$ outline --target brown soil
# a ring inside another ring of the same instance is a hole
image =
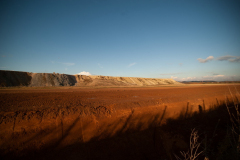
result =
[[[226,100],[226,96],[231,97],[229,89],[235,96],[240,89],[240,84],[234,85],[189,85],[177,87],[137,88],[79,88],[75,87],[61,88],[22,88],[0,89],[0,155],[5,159],[10,159],[14,158],[23,159],[121,159],[157,159],[165,157],[172,160],[172,154],[176,149],[185,150],[188,145],[188,141],[183,139],[183,135],[180,133],[172,135],[172,131],[167,133],[155,128],[166,123],[168,118],[176,118],[187,111],[190,115],[199,110],[199,106],[207,110],[210,105]]]

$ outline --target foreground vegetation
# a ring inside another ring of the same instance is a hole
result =
[[[160,128],[165,131],[170,131],[174,132],[173,135],[177,135],[180,133],[187,136],[183,137],[185,141],[189,141],[190,136],[189,148],[183,151],[175,151],[174,156],[178,159],[192,160],[196,159],[213,160],[236,160],[240,158],[240,117],[239,98],[232,96],[230,99],[226,97],[225,102],[219,102],[216,98],[216,104],[209,109],[211,110],[205,111],[204,101],[202,106],[199,104],[199,113],[190,113],[188,110],[188,106],[185,113],[183,112],[178,119],[168,119],[166,124]],[[169,158],[172,159],[172,157]]]

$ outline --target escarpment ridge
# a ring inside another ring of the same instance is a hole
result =
[[[36,73],[26,72],[12,71],[8,71],[0,70],[0,87],[26,86],[32,87],[45,86],[155,86],[162,85],[177,84],[181,84],[172,79],[168,79],[148,78],[126,77],[119,77],[105,76],[89,75],[91,76],[83,75],[71,75],[55,73]]]

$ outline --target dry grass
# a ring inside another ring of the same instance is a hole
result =
[[[175,155],[176,159],[181,160],[191,160],[202,159],[207,160],[211,159],[218,160],[226,160],[224,159],[232,160],[236,160],[240,158],[240,118],[239,97],[238,99],[239,94],[237,90],[236,91],[237,95],[233,95],[230,89],[229,90],[231,96],[230,99],[226,96],[225,102],[219,102],[216,98],[216,104],[209,109],[211,110],[205,111],[204,102],[203,100],[203,106],[199,106],[199,112],[192,115],[188,115],[188,110],[180,116],[178,120],[170,120],[168,124],[172,127],[177,125],[182,127],[182,129],[187,128],[194,128],[191,133],[190,138],[190,143],[188,151],[181,151],[179,156]],[[200,143],[198,133],[195,128],[201,132],[200,139]]]
[[[198,141],[199,137],[198,135],[198,131],[194,129],[193,128],[190,138],[190,148],[187,152],[181,151],[180,152],[183,157],[183,159],[182,159],[176,155],[174,156],[179,160],[196,160],[199,155],[203,153],[203,151],[198,151],[199,148],[201,143],[199,142]]]

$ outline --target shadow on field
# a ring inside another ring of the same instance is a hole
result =
[[[19,145],[19,152],[16,151],[3,154],[3,159],[10,159],[14,158],[21,159],[42,159],[47,160],[58,159],[82,159],[86,160],[99,159],[114,159],[118,160],[127,159],[156,159],[160,160],[167,159],[169,160],[176,159],[174,155],[181,157],[180,151],[187,151],[189,148],[189,139],[191,132],[194,128],[198,131],[199,137],[198,142],[201,144],[198,150],[204,152],[198,157],[203,160],[206,156],[210,159],[236,159],[239,157],[237,149],[238,144],[234,141],[238,139],[239,131],[236,135],[232,133],[232,123],[229,118],[229,113],[226,106],[227,102],[230,113],[237,117],[235,104],[226,99],[226,102],[219,102],[216,99],[216,104],[212,106],[209,110],[205,110],[204,104],[199,106],[199,112],[192,112],[188,103],[186,108],[181,113],[178,118],[170,119],[171,118],[166,119],[165,116],[168,110],[167,106],[160,112],[154,115],[143,114],[141,115],[136,114],[134,109],[132,109],[129,115],[124,119],[118,119],[110,123],[106,123],[97,128],[98,134],[90,139],[86,143],[87,132],[84,133],[92,122],[83,125],[80,117],[76,118],[74,122],[65,129],[63,122],[61,122],[62,128],[58,128],[45,130],[37,134],[23,143]],[[42,144],[34,145],[34,141],[36,143],[38,138],[53,139],[52,143],[46,144],[42,140]],[[38,148],[34,147],[31,150],[31,145],[27,148],[29,149],[21,150],[21,145],[27,144],[31,143],[34,146],[38,146]],[[72,143],[63,147],[59,147],[68,140],[70,136]],[[61,135],[57,135],[57,133],[61,133]]]

